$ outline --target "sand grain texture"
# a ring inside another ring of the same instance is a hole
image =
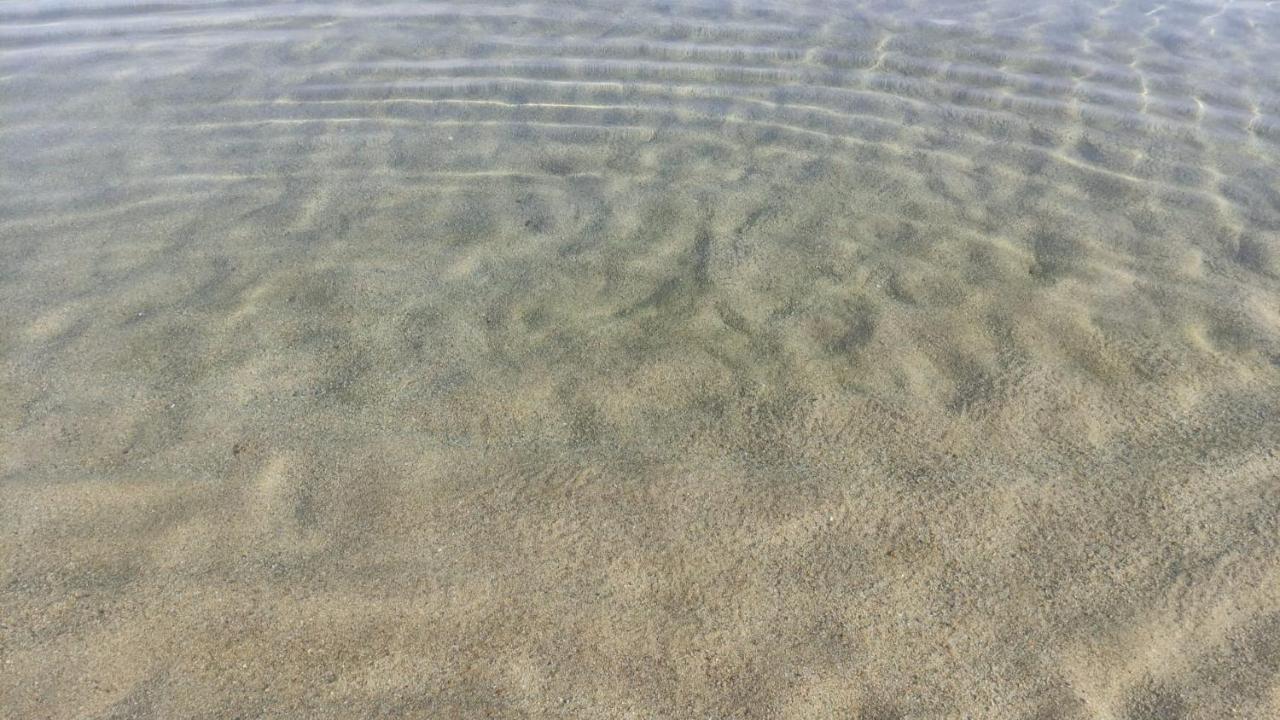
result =
[[[904,3],[639,3],[260,3],[131,5],[109,1],[0,6],[0,551],[0,716],[18,718],[394,717],[1219,719],[1280,717],[1280,190],[1280,6],[1264,2]]]

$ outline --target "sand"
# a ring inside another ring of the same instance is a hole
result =
[[[1280,717],[1280,192],[1280,9],[1269,3],[879,3],[857,10],[821,4],[598,3],[125,5],[109,3],[7,4],[0,11],[0,717],[23,718],[1001,718],[1155,720]]]

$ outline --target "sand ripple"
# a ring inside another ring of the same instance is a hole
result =
[[[372,2],[10,2],[0,7],[0,536],[0,717],[954,717],[1172,719],[1280,716],[1280,72],[1280,6],[1273,2],[873,2],[854,9],[823,2]]]

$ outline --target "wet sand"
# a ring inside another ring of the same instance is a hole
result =
[[[855,11],[822,4],[454,4],[16,4],[0,7],[0,552],[0,716],[42,718],[296,717],[913,718],[1169,719],[1280,716],[1280,190],[1280,9],[1273,3],[877,4]]]

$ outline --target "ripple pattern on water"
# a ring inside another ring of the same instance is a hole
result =
[[[1280,412],[1280,3],[1254,0],[1037,3],[961,0],[681,2],[202,2],[11,2],[0,6],[0,524],[0,657],[0,691],[20,713],[62,716],[340,715],[342,706],[394,715],[665,717],[1206,717],[1278,714],[1275,608]]]

